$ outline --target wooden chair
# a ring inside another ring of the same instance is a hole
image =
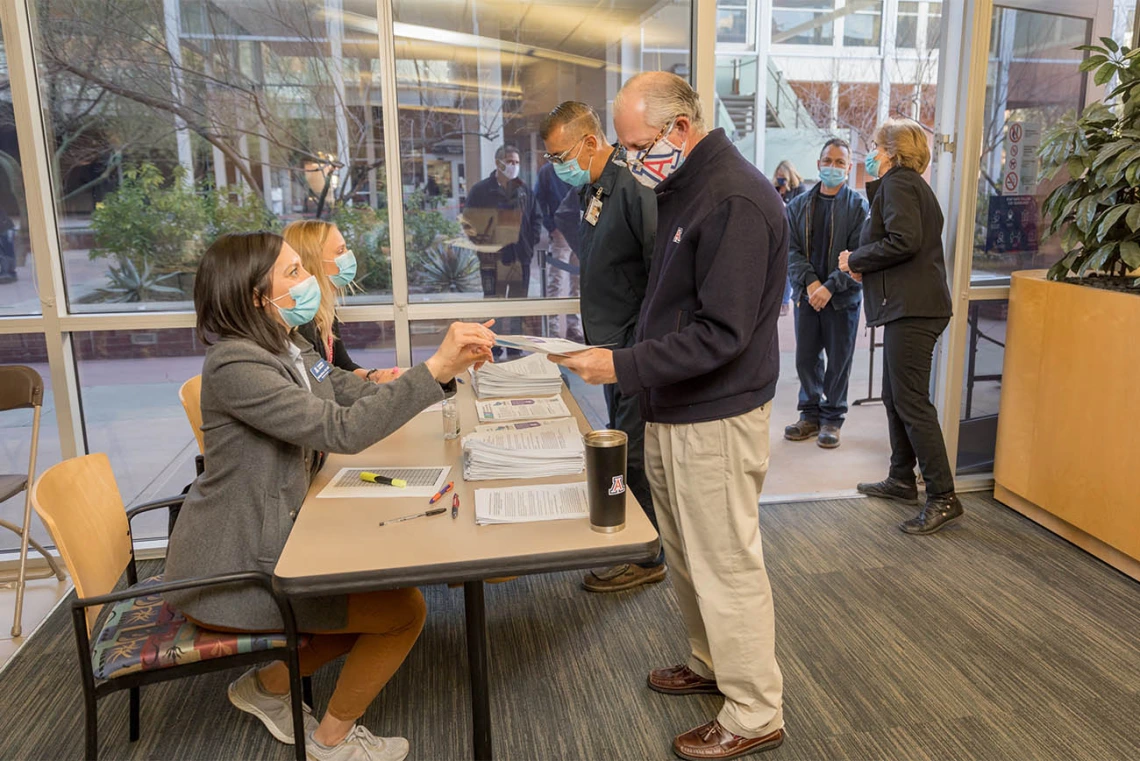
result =
[[[24,366],[0,366],[0,412],[31,408],[33,412],[28,470],[22,474],[0,474],[0,504],[12,498],[21,492],[25,492],[24,510],[21,525],[16,525],[0,518],[0,526],[18,534],[21,539],[14,616],[11,633],[14,638],[22,635],[22,617],[25,589],[27,580],[55,577],[61,581],[65,579],[65,574],[51,554],[30,536],[32,508],[28,486],[35,478],[39,431],[44,391],[44,385],[41,377],[34,369]],[[50,570],[28,573],[27,560],[29,544],[47,560]]]
[[[138,514],[180,503],[183,496],[125,509],[107,457],[100,453],[66,460],[45,471],[31,489],[31,503],[51,533],[75,583],[77,598],[71,605],[85,701],[86,723],[86,758],[96,760],[98,752],[97,699],[112,692],[129,689],[130,741],[138,740],[140,728],[140,689],[145,685],[274,660],[284,660],[289,668],[295,752],[298,761],[305,760],[301,681],[297,651],[298,641],[294,616],[289,601],[275,592],[270,575],[255,570],[165,583],[160,576],[138,581],[129,522]],[[275,600],[284,624],[284,634],[236,634],[213,632],[197,627],[164,601],[162,595],[173,591],[239,583],[260,585]],[[125,570],[127,589],[113,591]],[[103,605],[111,608],[101,615]]]

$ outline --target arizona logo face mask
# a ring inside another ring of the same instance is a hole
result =
[[[627,165],[636,180],[647,187],[654,188],[677,170],[684,161],[684,143],[679,147],[672,144],[665,136],[671,132],[675,124],[675,118],[662,133],[662,137],[659,138],[647,149],[627,158]]]

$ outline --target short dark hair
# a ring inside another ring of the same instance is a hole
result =
[[[194,303],[197,316],[196,330],[199,340],[207,346],[222,338],[240,338],[249,340],[273,354],[283,354],[287,347],[287,331],[254,301],[256,297],[268,298],[271,288],[271,273],[285,241],[281,236],[270,232],[222,234],[207,250],[199,263],[194,285]]]
[[[499,161],[504,159],[507,153],[514,153],[521,157],[521,152],[517,146],[511,143],[506,143],[498,148],[495,153],[494,160]]]
[[[830,137],[824,144],[820,152],[820,159],[825,154],[828,148],[834,146],[845,149],[847,150],[849,157],[852,153],[850,143],[845,139],[838,137]]]
[[[544,141],[548,139],[555,129],[559,127],[576,127],[585,136],[593,135],[600,136],[604,134],[600,119],[596,111],[586,103],[575,101],[565,101],[556,106],[543,120],[540,126],[540,136]]]

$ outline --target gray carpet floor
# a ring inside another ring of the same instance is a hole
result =
[[[760,513],[777,613],[778,654],[785,678],[788,739],[781,748],[760,757],[773,761],[849,759],[1053,759],[1140,760],[1140,585],[980,494],[966,496],[968,518],[932,538],[907,537],[894,527],[909,509],[872,499],[765,506]],[[557,574],[489,586],[487,595],[496,758],[508,761],[539,759],[668,759],[670,737],[715,715],[720,702],[712,696],[665,697],[643,687],[648,669],[684,660],[687,645],[669,583],[607,597],[580,592],[576,574]],[[408,736],[415,761],[471,758],[461,591],[433,586],[425,590],[431,614],[422,637],[406,663],[364,718],[374,732]],[[289,759],[292,752],[224,699],[225,686],[236,674],[228,672],[144,689],[142,740],[128,743],[126,693],[100,701],[101,755],[106,759]],[[0,759],[79,759],[83,754],[81,696],[69,619],[64,609],[56,612],[0,677]],[[335,667],[315,677],[318,710],[332,690]]]

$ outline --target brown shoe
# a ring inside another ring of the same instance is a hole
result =
[[[588,591],[601,593],[616,592],[630,589],[640,586],[659,582],[665,579],[666,570],[664,565],[646,568],[633,564],[624,564],[606,570],[591,572],[583,578],[583,587]]]
[[[685,665],[678,665],[670,667],[653,669],[648,676],[647,683],[650,689],[664,694],[677,695],[700,694],[721,694],[715,680],[702,677]]]
[[[678,757],[692,761],[705,761],[711,759],[730,759],[779,747],[784,740],[785,734],[782,728],[758,738],[747,738],[735,735],[727,730],[715,720],[675,737],[673,743],[673,751]]]

